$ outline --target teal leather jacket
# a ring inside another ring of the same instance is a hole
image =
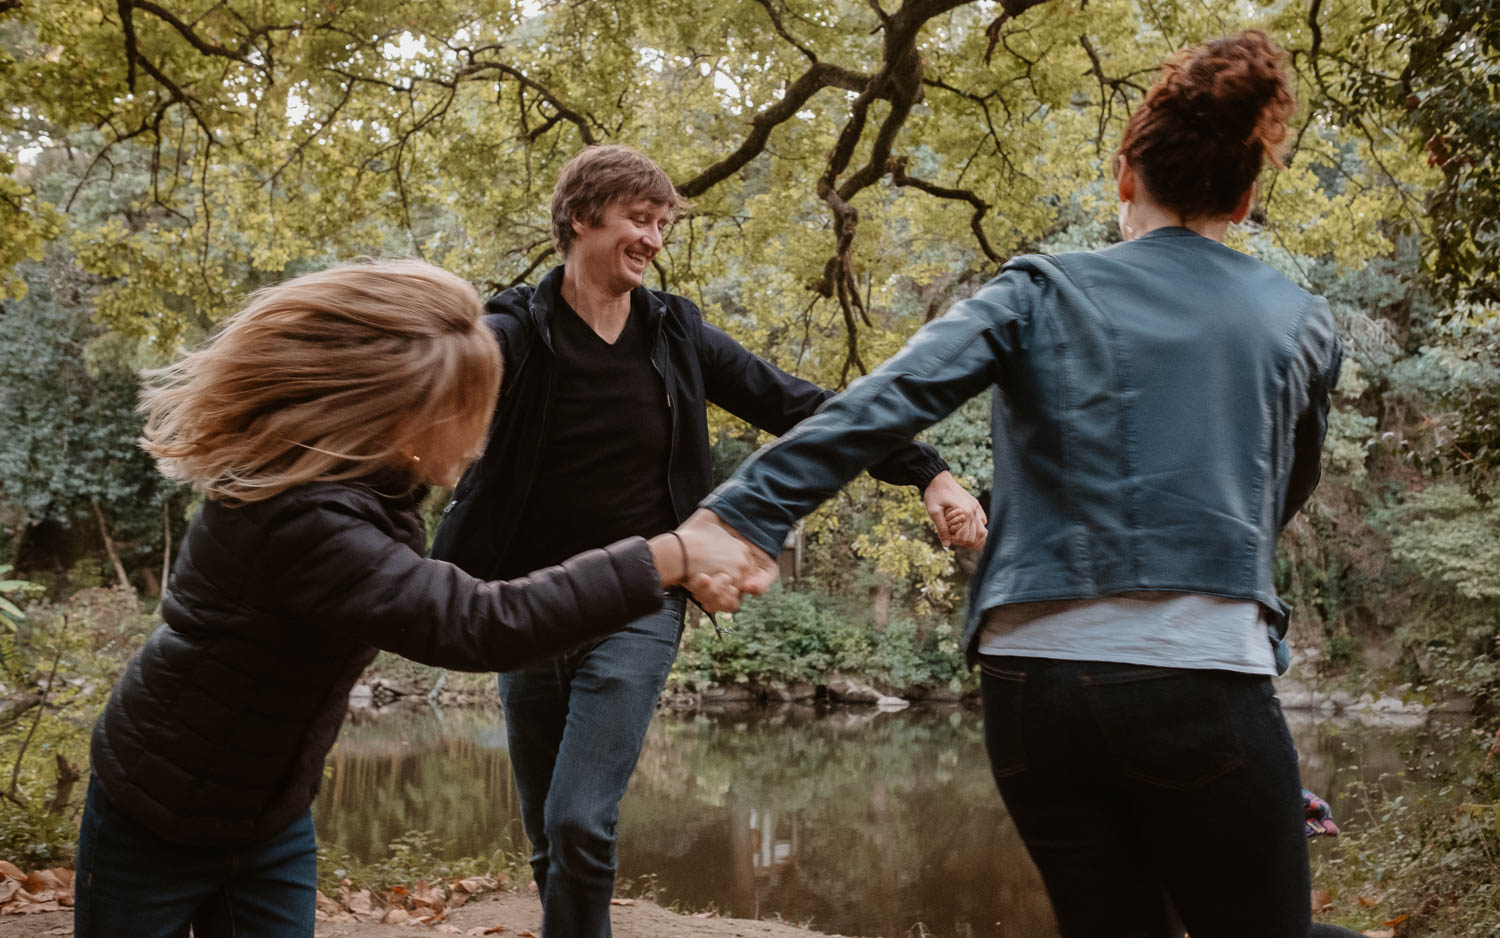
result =
[[[1329,402],[1341,361],[1341,344],[1327,303],[1255,259],[1186,229],[1172,227],[1094,252],[1015,257],[981,290],[917,332],[899,353],[747,462],[702,503],[768,553],[778,553],[790,528],[864,468],[988,387],[994,389],[992,436],[994,463],[989,535],[971,591],[963,642],[972,655],[983,611],[1008,603],[1092,598],[1134,590],[1184,590],[1262,603],[1282,669],[1289,608],[1274,592],[1273,557],[1277,536],[1317,484]]]

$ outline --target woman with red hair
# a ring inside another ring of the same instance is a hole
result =
[[[1066,938],[1164,938],[1177,932],[1174,910],[1194,938],[1301,938],[1309,934],[1309,875],[1297,757],[1270,680],[1284,669],[1288,606],[1274,592],[1275,539],[1317,484],[1329,399],[1340,366],[1340,342],[1326,301],[1223,242],[1230,225],[1245,220],[1265,161],[1278,165],[1294,103],[1281,49],[1252,29],[1174,54],[1130,120],[1115,162],[1123,242],[1098,251],[1016,257],[984,288],[917,333],[902,351],[748,463],[702,505],[769,556],[777,553],[788,528],[867,465],[988,387],[994,389],[991,533],[972,584],[965,642],[981,669],[986,741],[995,780],[1042,875]]]

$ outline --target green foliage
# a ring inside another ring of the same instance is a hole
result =
[[[675,681],[699,688],[713,684],[757,682],[814,682],[836,667],[848,645],[857,641],[853,629],[841,621],[834,603],[818,593],[793,590],[778,585],[762,598],[747,604],[740,613],[718,617],[729,630],[720,635],[705,624],[686,633],[673,673]]]
[[[6,810],[0,813],[0,856],[28,869],[65,862],[71,859],[87,783],[88,749],[91,729],[118,675],[155,622],[142,614],[135,596],[116,590],[84,591],[64,604],[36,606],[11,636],[0,635],[5,653],[0,659],[0,754],[0,784],[7,800]]]
[[[427,830],[410,830],[392,839],[379,858],[362,859],[336,843],[320,842],[318,853],[318,886],[325,895],[336,896],[340,885],[382,893],[394,887],[411,887],[421,882],[433,883],[476,876],[491,876],[513,879],[516,872],[526,865],[522,856],[501,850],[489,857],[453,857],[450,845]]]
[[[1363,30],[1341,40],[1343,57],[1326,62],[1316,78],[1337,111],[1365,132],[1387,133],[1381,122],[1399,129],[1408,147],[1442,175],[1425,194],[1425,209],[1432,217],[1426,255],[1433,282],[1452,300],[1494,304],[1500,297],[1500,161],[1492,142],[1500,136],[1500,71],[1500,3],[1427,0],[1412,3],[1378,0],[1357,15]]]
[[[1493,694],[1500,690],[1500,585],[1494,573],[1500,566],[1500,504],[1481,504],[1467,490],[1455,484],[1440,484],[1412,494],[1382,516],[1391,531],[1392,556],[1407,569],[1414,607],[1396,633],[1410,649],[1425,677],[1472,693]]]
[[[698,301],[710,319],[780,366],[835,387],[889,356],[910,333],[1020,250],[1092,247],[1113,238],[1109,153],[1153,69],[1170,49],[1254,24],[1292,51],[1300,105],[1291,168],[1267,178],[1256,220],[1234,242],[1318,287],[1360,276],[1396,255],[1461,257],[1471,284],[1483,284],[1492,245],[1490,88],[1494,4],[1351,2],[1305,9],[1285,5],[1042,1],[1012,17],[980,2],[875,6],[846,0],[722,1],[692,9],[658,0],[376,2],[311,8],[294,0],[99,6],[86,0],[26,1],[0,12],[0,204],[0,272],[46,249],[87,279],[78,304],[109,330],[85,342],[117,361],[150,362],[201,334],[249,288],[355,253],[417,253],[496,289],[548,265],[546,196],[561,164],[587,141],[629,142],[654,154],[695,203],[659,257],[659,282]],[[876,582],[891,585],[922,615],[955,609],[966,570],[935,546],[912,496],[862,481],[807,524],[828,588],[846,596]],[[1376,387],[1338,413],[1333,466],[1355,476],[1374,451],[1368,440],[1393,431],[1424,453],[1429,440],[1376,421],[1391,362],[1362,361]],[[71,520],[94,472],[32,447],[0,471],[10,501],[12,466],[25,466],[25,500]],[[986,485],[983,401],[932,431],[967,485]],[[1473,456],[1490,432],[1484,407],[1445,397],[1456,446]],[[164,496],[144,489],[106,504],[130,542],[148,543],[144,522]],[[721,474],[759,441],[716,412],[715,472]],[[1408,302],[1390,344],[1399,359],[1425,313]],[[1436,132],[1462,155],[1431,166],[1421,143]],[[1385,322],[1388,308],[1347,303],[1348,321]],[[134,430],[100,435],[123,463]],[[26,419],[48,429],[61,406],[47,405]],[[146,479],[116,465],[111,488]],[[1428,264],[1449,297],[1447,266]]]
[[[1392,370],[1392,378],[1423,411],[1428,424],[1423,446],[1413,452],[1431,472],[1451,471],[1469,479],[1472,491],[1485,498],[1485,485],[1493,485],[1500,462],[1500,309],[1485,310],[1462,306],[1429,327],[1427,341],[1416,354],[1401,361]]]
[[[39,595],[42,590],[40,586],[29,581],[17,579],[0,579],[0,624],[14,633],[27,617],[23,605]],[[12,569],[11,565],[0,565],[0,578],[10,574]],[[0,659],[3,659],[3,645],[0,645]]]
[[[142,423],[134,411],[138,381],[133,369],[118,362],[100,361],[89,353],[100,345],[101,331],[75,296],[65,262],[28,269],[31,288],[22,299],[7,301],[3,308],[4,329],[0,331],[0,475],[5,503],[30,526],[50,521],[65,525],[85,525],[97,540],[95,504],[127,557],[159,563],[164,514],[171,504],[181,505],[181,488],[162,480],[149,456],[136,445]]]
[[[1380,929],[1399,918],[1399,933],[1410,938],[1488,938],[1500,913],[1500,760],[1496,757],[1500,736],[1464,724],[1446,724],[1435,731],[1446,740],[1441,758],[1421,744],[1402,754],[1408,771],[1349,783],[1340,796],[1344,803],[1358,805],[1358,813],[1339,817],[1342,833],[1335,842],[1313,844],[1314,884],[1331,892],[1334,907],[1318,917],[1358,929]]]
[[[1413,566],[1420,576],[1435,587],[1453,592],[1466,599],[1481,601],[1500,599],[1500,579],[1495,576],[1500,567],[1500,505],[1481,505],[1471,494],[1456,486],[1440,484],[1410,495],[1394,513],[1392,547],[1396,558]]]
[[[830,673],[840,672],[871,680],[897,691],[921,687],[943,686],[966,691],[974,686],[952,626],[944,622],[924,626],[910,618],[898,617],[879,630],[861,622],[847,606],[813,589],[791,589],[779,585],[765,596],[748,602],[740,613],[718,617],[733,630],[718,636],[707,624],[686,633],[671,679],[674,685],[695,689],[724,684],[758,684],[822,683]]]

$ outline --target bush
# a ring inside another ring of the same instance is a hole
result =
[[[959,647],[954,626],[943,621],[931,625],[908,618],[896,619],[879,631],[859,622],[858,617],[833,599],[815,590],[793,590],[777,585],[766,596],[748,601],[740,613],[718,619],[729,630],[720,636],[707,623],[686,633],[671,679],[672,685],[696,691],[714,685],[754,683],[758,684],[821,683],[831,671],[850,674],[898,691],[919,686],[949,686],[956,690],[972,688],[974,682]]]
[[[88,777],[88,749],[91,729],[118,675],[155,621],[142,613],[135,595],[122,590],[86,590],[63,603],[30,607],[25,617],[0,633],[0,750],[6,754],[0,766],[0,787],[8,806],[0,819],[0,856],[27,869],[71,861]]]
[[[1493,696],[1500,688],[1500,584],[1494,573],[1500,566],[1500,503],[1481,503],[1471,492],[1458,485],[1447,482],[1410,495],[1402,504],[1389,510],[1384,520],[1392,531],[1392,554],[1411,577],[1406,591],[1414,598],[1411,613],[1396,634],[1413,656],[1426,679],[1470,693]]]

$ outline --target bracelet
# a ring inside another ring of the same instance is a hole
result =
[[[677,531],[674,530],[669,532],[678,541],[682,557],[682,582],[686,583],[690,571],[688,553],[685,541]]]

